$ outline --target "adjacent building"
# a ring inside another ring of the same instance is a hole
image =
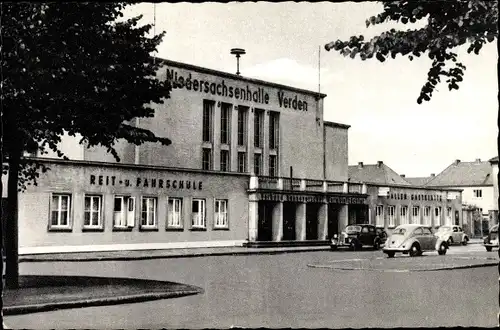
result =
[[[154,118],[142,118],[130,124],[149,129],[157,135],[171,138],[171,146],[149,143],[137,147],[120,140],[115,146],[121,160],[120,164],[102,148],[88,148],[79,144],[77,138],[64,136],[61,148],[71,160],[58,159],[56,155],[30,155],[51,168],[48,173],[40,175],[37,186],[28,186],[27,191],[19,194],[19,250],[20,254],[86,251],[93,251],[280,244],[284,241],[299,244],[327,244],[327,239],[350,221],[367,221],[368,200],[367,185],[348,182],[347,146],[349,125],[323,121],[323,94],[163,59],[164,66],[157,74],[159,78],[170,81],[173,85],[171,96],[164,104],[155,104]]]
[[[409,182],[423,187],[448,189],[453,188],[463,190],[462,199],[465,225],[473,236],[480,236],[484,235],[492,224],[498,223],[498,190],[495,190],[494,183],[497,182],[498,166],[498,156],[488,161],[481,161],[481,158],[471,162],[464,162],[457,159],[445,169],[437,175],[426,178],[405,178]]]
[[[368,208],[366,216],[369,223],[374,223],[377,227],[384,228],[389,232],[399,224],[419,223],[431,226],[450,225],[462,225],[462,190],[453,188],[422,187],[413,185],[407,182],[404,175],[400,175],[380,160],[375,164],[364,164],[360,161],[357,165],[349,166],[349,181],[367,184]]]

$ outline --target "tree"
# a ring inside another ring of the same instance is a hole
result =
[[[466,67],[458,61],[458,55],[452,50],[468,43],[467,53],[479,54],[484,44],[494,41],[498,35],[498,6],[497,1],[487,1],[472,0],[468,1],[432,0],[419,0],[417,1],[383,1],[383,12],[366,20],[366,26],[381,24],[392,21],[406,24],[424,20],[428,21],[425,27],[403,31],[391,29],[366,41],[363,36],[353,36],[347,41],[338,40],[324,45],[327,51],[333,49],[345,56],[349,56],[354,59],[357,55],[363,60],[375,58],[382,62],[390,58],[394,58],[398,55],[407,56],[410,61],[426,53],[432,61],[428,74],[427,81],[423,86],[417,100],[418,104],[430,100],[437,84],[441,82],[441,77],[445,78],[450,91],[459,88],[459,84],[462,80]]]
[[[3,92],[1,96],[4,125],[3,138],[8,174],[8,196],[6,236],[7,269],[6,286],[14,288],[18,286],[17,224],[18,192],[38,177],[38,172],[48,170],[41,164],[23,157],[24,151],[37,151],[42,154],[50,150],[57,152],[60,157],[66,157],[57,147],[62,135],[81,136],[80,143],[89,147],[102,145],[119,161],[119,157],[113,145],[121,139],[137,145],[147,142],[158,142],[168,146],[171,142],[167,137],[158,137],[151,131],[135,127],[132,123],[134,118],[155,116],[151,103],[163,103],[171,91],[170,84],[155,77],[161,63],[150,56],[162,40],[164,33],[150,37],[146,36],[152,25],[137,26],[141,16],[122,21],[117,21],[123,16],[122,11],[128,4],[122,3],[92,2],[34,3],[1,3],[2,56],[1,60]]]

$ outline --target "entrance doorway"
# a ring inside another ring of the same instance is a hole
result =
[[[272,212],[274,207],[274,203],[270,202],[262,201],[258,201],[258,234],[257,241],[272,241]]]
[[[339,234],[338,231],[338,223],[340,208],[342,206],[335,204],[328,204],[328,239],[332,238],[334,234]]]
[[[306,240],[317,240],[318,238],[318,214],[320,206],[320,204],[316,203],[307,203],[306,206]]]
[[[295,226],[296,218],[296,206],[294,203],[288,202],[284,202],[283,205],[283,240],[295,240],[296,238]]]

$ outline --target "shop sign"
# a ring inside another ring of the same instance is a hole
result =
[[[288,194],[266,193],[260,193],[260,200],[282,202],[290,202],[313,203],[323,203],[323,202],[339,204],[366,204],[366,199],[362,197],[344,196],[326,196],[326,201],[324,196],[317,196],[302,195]]]
[[[189,180],[166,179],[138,177],[132,178],[123,178],[115,176],[95,175],[90,175],[90,185],[109,186],[119,186],[126,187],[147,188],[168,189],[187,190],[203,190],[203,181]]]

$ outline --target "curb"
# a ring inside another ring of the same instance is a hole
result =
[[[48,259],[33,257],[19,257],[19,262],[76,262],[99,261],[121,261],[138,260],[159,259],[182,258],[189,258],[213,256],[233,256],[252,255],[265,254],[272,255],[276,254],[295,253],[305,252],[326,251],[330,250],[329,245],[328,247],[294,250],[282,250],[260,251],[248,251],[226,252],[208,252],[187,254],[163,255],[149,255],[127,256],[107,256],[99,257],[77,258],[46,258]]]
[[[498,266],[500,263],[484,263],[482,264],[475,264],[455,266],[448,266],[436,268],[428,269],[417,269],[413,270],[407,269],[375,269],[356,267],[335,267],[324,265],[317,265],[309,264],[306,266],[313,268],[319,268],[337,270],[362,270],[366,271],[389,272],[397,272],[401,273],[420,272],[437,271],[446,270],[465,269],[478,268]]]
[[[31,305],[11,306],[3,306],[3,315],[16,315],[67,309],[89,307],[124,304],[139,302],[180,297],[203,293],[204,292],[201,288],[200,290],[182,290],[173,292],[153,293],[125,296],[121,296],[93,299],[70,301],[48,303]]]

